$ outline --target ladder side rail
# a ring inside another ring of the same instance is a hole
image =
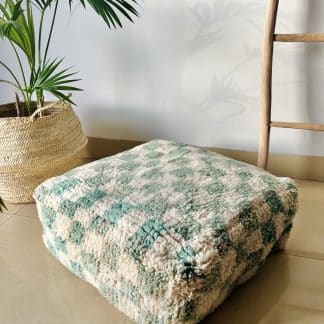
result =
[[[275,31],[279,4],[279,0],[269,0],[266,15],[265,32],[263,50],[262,80],[261,91],[261,102],[260,125],[259,147],[258,156],[258,167],[265,169],[267,168],[268,162],[270,138],[271,107],[272,103],[272,81],[273,59],[273,55]]]

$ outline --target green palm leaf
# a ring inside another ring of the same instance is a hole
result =
[[[16,4],[11,1],[7,1],[5,5],[0,4],[0,12],[2,13],[2,17],[0,17],[0,35],[2,38],[7,37],[11,34],[10,33],[11,28],[14,28],[18,26],[17,20],[23,13],[23,11],[21,7],[22,0],[16,3]]]
[[[0,37],[8,39],[11,42],[19,47],[24,53],[28,59],[30,65],[33,66],[35,61],[35,34],[32,11],[29,7],[24,11],[21,6],[22,0],[16,2],[13,0],[6,0],[4,5],[0,5],[0,12],[2,16],[0,18]]]
[[[77,78],[71,78],[78,73],[76,72],[70,72],[72,68],[67,68],[59,71],[59,67],[64,59],[55,59],[51,61],[47,61],[44,65],[39,67],[36,72],[32,74],[30,81],[30,86],[28,90],[31,93],[35,92],[42,95],[44,92],[48,92],[52,94],[59,99],[69,102],[73,104],[74,103],[67,94],[63,93],[66,91],[82,91],[82,89],[72,86],[69,84],[82,80]]]
[[[10,43],[19,64],[22,80],[16,76],[12,69],[0,60],[0,67],[8,71],[14,81],[15,86],[24,99],[27,108],[30,114],[32,113],[32,101],[36,100],[38,105],[41,105],[44,100],[44,93],[48,92],[57,97],[58,99],[73,103],[69,96],[65,93],[73,91],[82,91],[73,84],[81,79],[75,78],[75,72],[71,72],[71,68],[61,69],[62,60],[57,59],[48,61],[47,56],[52,37],[53,29],[56,21],[58,8],[62,1],[58,0],[0,0],[0,38],[4,38]],[[137,9],[138,4],[138,0],[79,0],[84,8],[88,5],[100,16],[101,16],[109,28],[115,28],[122,27],[122,18],[133,22],[133,18],[140,15]],[[50,27],[47,31],[47,40],[43,47],[43,22],[47,17],[47,13],[52,11],[52,15]],[[29,65],[27,68],[22,58],[19,56],[23,53]],[[41,12],[35,18],[33,14],[34,7]],[[67,0],[70,6],[78,0]],[[36,32],[38,33],[36,43]]]
[[[51,5],[53,1],[59,1],[57,0],[33,0],[32,2],[39,10],[44,11]]]
[[[95,10],[98,15],[102,17],[109,28],[117,28],[117,26],[122,27],[122,23],[118,15],[120,14],[132,22],[133,22],[132,16],[138,16],[139,14],[135,6],[137,4],[137,0],[127,0],[129,1],[123,0],[79,0],[84,7],[86,7],[86,2]],[[69,0],[70,7],[74,0]]]

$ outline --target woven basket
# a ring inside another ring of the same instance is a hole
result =
[[[0,106],[0,116],[5,118],[0,118],[0,197],[11,203],[27,203],[33,201],[32,196],[35,187],[48,178],[61,174],[81,164],[82,162],[82,151],[87,143],[87,139],[84,134],[77,116],[70,105],[63,103],[46,103],[45,107],[38,110],[30,117],[12,117],[15,110],[14,104],[9,104]]]

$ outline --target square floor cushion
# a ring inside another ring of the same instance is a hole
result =
[[[297,185],[289,178],[278,178],[253,166],[230,159],[201,148],[162,140],[154,140],[130,150],[77,168],[61,176],[47,180],[36,189],[34,196],[44,230],[43,239],[50,252],[68,269],[93,285],[113,304],[132,319],[140,323],[197,323],[216,308],[229,294],[233,289],[253,276],[271,252],[282,247],[290,231],[297,204]]]

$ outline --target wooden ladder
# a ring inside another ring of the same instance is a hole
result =
[[[268,0],[268,4],[266,16],[265,33],[264,40],[262,75],[261,98],[260,130],[258,160],[258,166],[261,168],[266,169],[268,164],[270,137],[270,131],[272,127],[299,129],[317,131],[324,131],[324,124],[318,124],[272,121],[271,117],[272,99],[272,83],[273,61],[273,56],[274,42],[324,42],[324,33],[291,34],[275,34],[275,30],[278,11],[279,0]]]

